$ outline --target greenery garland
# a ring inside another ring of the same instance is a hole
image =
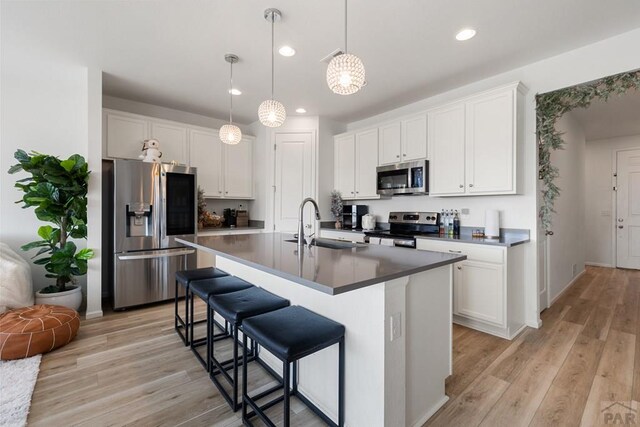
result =
[[[606,100],[612,95],[621,95],[631,89],[640,89],[640,69],[607,77],[591,82],[537,95],[536,99],[537,105],[536,110],[538,151],[539,179],[543,181],[542,200],[539,215],[542,225],[547,235],[551,235],[552,217],[555,201],[560,194],[560,189],[554,182],[559,175],[558,169],[551,164],[551,153],[555,150],[562,149],[565,143],[562,137],[563,134],[556,129],[556,123],[564,114],[574,109],[588,107],[595,98]]]

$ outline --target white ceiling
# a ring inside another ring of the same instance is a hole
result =
[[[608,101],[598,100],[594,101],[588,108],[573,110],[571,114],[580,124],[584,131],[586,140],[595,140],[640,134],[640,91],[634,90],[628,92],[621,96],[613,95]]]
[[[256,120],[258,104],[269,96],[269,72],[270,26],[262,17],[265,7],[277,7],[283,12],[283,20],[276,24],[276,45],[289,44],[299,52],[292,58],[276,57],[276,99],[282,100],[291,116],[297,107],[304,106],[309,114],[326,116],[345,122],[361,119],[447,90],[504,71],[634,29],[640,25],[640,1],[634,0],[482,0],[350,0],[349,50],[362,58],[366,67],[368,86],[358,94],[345,97],[331,93],[325,83],[326,65],[318,61],[343,44],[343,0],[304,1],[296,0],[250,0],[44,1],[2,0],[2,43],[19,40],[26,49],[34,46],[104,70],[104,90],[106,94],[222,118],[227,115],[228,64],[223,61],[224,54],[230,52],[241,56],[234,70],[234,81],[244,94],[234,98],[236,119],[247,124]],[[475,27],[479,34],[467,43],[454,40],[456,31],[467,26]]]

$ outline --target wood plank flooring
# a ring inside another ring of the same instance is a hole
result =
[[[601,401],[622,400],[640,400],[640,272],[589,267],[576,283],[551,307],[542,313],[543,325],[540,329],[527,329],[511,342],[454,324],[453,374],[447,381],[446,390],[450,400],[425,426],[587,426],[600,424]],[[66,347],[44,356],[33,399],[28,422],[34,426],[222,426],[227,427],[242,425],[240,418],[231,411],[191,352],[183,346],[173,330],[173,304],[163,304],[137,310],[106,314],[103,318],[82,321],[79,336]],[[294,401],[292,424],[298,426],[320,426],[322,422],[299,402]],[[257,364],[250,364],[249,381],[252,388],[267,387],[274,382]],[[279,405],[269,411],[278,420],[283,407]],[[220,344],[219,351],[230,352],[230,344]],[[203,317],[203,304],[198,304],[198,315]]]

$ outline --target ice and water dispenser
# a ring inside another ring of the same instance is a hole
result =
[[[126,237],[140,237],[153,236],[152,204],[137,202],[133,202],[126,205]]]

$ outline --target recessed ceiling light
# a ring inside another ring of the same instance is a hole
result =
[[[229,93],[233,95],[241,95],[242,93],[241,91],[235,88],[229,90]]]
[[[466,28],[461,30],[456,34],[456,39],[459,41],[464,41],[468,40],[472,38],[476,35],[476,31],[470,28]]]
[[[279,50],[279,52],[282,56],[289,57],[294,56],[296,52],[292,47],[288,46],[284,45],[286,46],[282,46]]]
[[[306,109],[302,108],[298,108],[294,111],[296,111],[296,113],[303,114],[307,112]]]

